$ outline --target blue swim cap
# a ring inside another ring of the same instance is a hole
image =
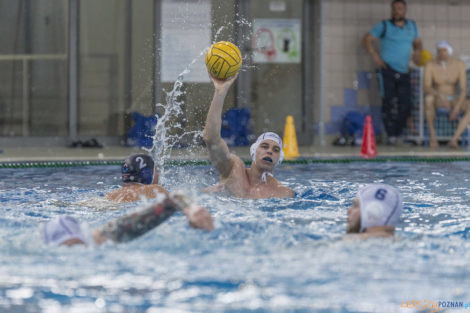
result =
[[[126,159],[122,165],[121,169],[122,177],[123,182],[135,182],[145,184],[152,184],[154,176],[154,162],[152,158],[148,155],[144,154],[135,154],[130,156]]]

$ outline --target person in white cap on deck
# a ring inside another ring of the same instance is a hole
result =
[[[460,59],[452,57],[453,50],[450,44],[446,40],[441,40],[436,44],[437,55],[436,59],[428,62],[425,67],[424,75],[425,109],[427,123],[429,130],[429,143],[431,148],[438,148],[438,143],[434,125],[435,111],[440,108],[449,110],[449,120],[452,121],[456,120],[461,112],[465,112],[465,114],[460,120],[454,135],[448,143],[449,147],[456,149],[458,148],[458,140],[460,136],[465,130],[470,121],[470,110],[468,110],[468,101],[466,100],[467,92],[467,80],[465,63]]]
[[[230,87],[238,76],[225,80],[219,80],[210,76],[213,82],[215,89],[214,94],[207,117],[203,135],[209,154],[212,163],[220,173],[220,183],[214,188],[207,188],[203,191],[209,192],[218,191],[224,187],[226,187],[230,194],[242,198],[249,198],[294,197],[294,191],[283,185],[273,177],[273,169],[283,161],[282,140],[278,135],[272,132],[267,132],[258,137],[255,143],[250,147],[250,153],[252,160],[251,167],[247,168],[242,160],[234,154],[231,154],[227,145],[221,137],[221,117],[224,100]]]
[[[395,226],[400,222],[400,217],[403,207],[401,195],[397,189],[389,185],[383,184],[370,184],[360,189],[353,201],[352,206],[348,208],[348,222],[346,232],[349,234],[358,234],[361,238],[376,237],[390,237],[394,235]]]

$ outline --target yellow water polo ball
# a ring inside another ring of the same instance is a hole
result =
[[[433,59],[432,53],[430,51],[423,49],[421,51],[420,58],[420,62],[419,66],[423,66],[429,61]]]
[[[240,68],[242,64],[242,57],[240,51],[237,46],[229,42],[225,41],[220,41],[212,45],[207,52],[205,57],[205,61],[207,69],[212,76],[218,79],[224,80],[236,74]]]

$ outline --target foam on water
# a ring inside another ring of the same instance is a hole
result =
[[[470,298],[468,279],[470,272],[470,201],[465,183],[455,178],[469,175],[468,163],[367,163],[282,166],[274,174],[298,193],[295,199],[246,200],[220,195],[201,194],[199,189],[217,182],[218,176],[210,167],[200,166],[175,168],[169,166],[167,174],[173,181],[164,186],[171,191],[181,187],[199,203],[204,204],[214,216],[216,230],[208,233],[189,228],[184,217],[178,214],[156,229],[132,242],[118,245],[109,244],[99,247],[49,247],[42,245],[40,231],[44,222],[57,215],[68,214],[94,227],[134,209],[136,206],[124,206],[119,210],[105,210],[75,205],[81,201],[102,195],[113,188],[119,166],[54,169],[0,169],[0,173],[8,182],[0,187],[2,202],[0,209],[0,311],[71,312],[150,312],[176,310],[191,312],[404,312],[400,305],[404,300],[462,301],[467,302]],[[372,181],[393,184],[403,193],[405,207],[395,240],[342,241],[346,224],[346,210],[359,187]],[[197,177],[200,187],[188,181],[187,176]],[[48,182],[44,177],[54,177]]]

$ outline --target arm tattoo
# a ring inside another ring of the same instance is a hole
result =
[[[144,209],[119,218],[109,222],[98,230],[99,234],[117,243],[130,241],[142,235],[156,227],[172,215],[180,208],[179,204],[167,198],[163,201],[152,205]]]
[[[176,192],[172,194],[172,199],[177,206],[177,209],[182,211],[186,208],[190,206],[192,202],[190,198],[182,193],[183,192]]]

